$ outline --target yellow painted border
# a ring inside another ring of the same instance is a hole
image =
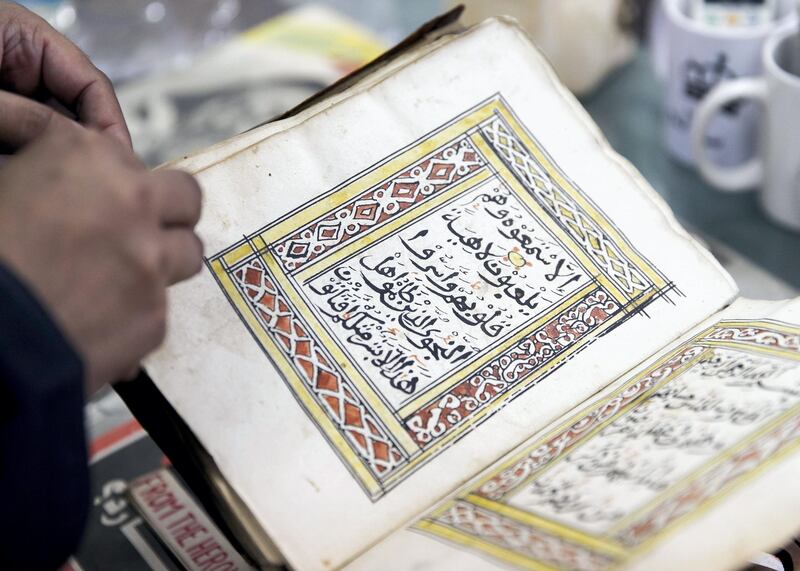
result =
[[[363,238],[356,240],[333,253],[321,259],[313,261],[307,265],[294,276],[296,282],[303,283],[322,273],[343,259],[350,256],[359,251],[369,247],[376,242],[454,198],[471,190],[490,179],[493,175],[488,169],[484,168],[461,180],[449,189],[436,195],[417,206],[402,213],[395,218],[365,235]]]
[[[400,418],[407,418],[425,406],[431,401],[440,396],[481,369],[494,359],[501,355],[523,339],[530,335],[597,288],[594,284],[590,283],[585,286],[566,299],[560,304],[550,309],[515,335],[510,337],[500,344],[493,350],[475,361],[468,367],[457,372],[446,379],[428,389],[398,409],[397,414]]]
[[[390,409],[386,407],[374,390],[358,372],[349,365],[349,361],[323,329],[314,330],[322,343],[361,393],[361,397],[370,405],[374,414],[382,420],[391,434],[412,459],[408,464],[395,470],[380,483],[369,473],[359,456],[355,454],[322,407],[315,403],[312,396],[305,394],[309,390],[283,355],[283,349],[277,346],[254,315],[248,303],[237,289],[228,272],[218,259],[210,264],[228,296],[245,320],[248,327],[271,355],[281,355],[276,360],[281,371],[289,379],[290,385],[296,393],[300,387],[304,395],[303,404],[307,411],[323,428],[323,432],[330,437],[329,426],[341,437],[331,441],[349,465],[356,470],[359,478],[363,479],[363,473],[371,476],[364,484],[371,493],[375,494],[400,482],[421,464],[437,454],[474,425],[493,413],[506,402],[525,390],[538,379],[546,375],[581,348],[580,342],[571,346],[557,357],[538,369],[525,382],[519,383],[470,417],[469,421],[459,425],[422,452]],[[280,275],[273,275],[277,285],[300,313],[310,312],[302,298],[289,286],[287,277]],[[259,258],[273,274],[279,265],[270,252],[262,251]],[[559,307],[552,310],[531,327],[541,326],[564,308]],[[613,317],[594,330],[594,335],[600,335],[617,321]],[[503,351],[503,345],[484,359],[489,359]],[[567,300],[570,304],[577,300],[581,292]],[[504,343],[509,346],[514,343],[515,337]],[[587,291],[596,287],[589,284]],[[465,374],[457,379],[463,380]]]
[[[731,327],[754,327],[800,336],[800,328],[766,321],[740,322],[722,321],[697,334],[631,379],[601,401],[593,402],[541,438],[499,465],[457,498],[440,506],[429,514],[430,521],[420,521],[412,527],[452,541],[525,568],[542,563],[514,551],[516,559],[512,561],[502,548],[463,532],[457,532],[448,527],[435,523],[435,519],[445,512],[457,501],[466,501],[500,516],[504,516],[586,548],[594,552],[604,552],[618,559],[609,569],[617,568],[632,557],[642,554],[708,511],[732,491],[762,474],[771,466],[800,448],[800,440],[791,443],[750,471],[727,483],[712,497],[705,499],[698,508],[672,521],[663,529],[634,547],[628,549],[614,540],[614,535],[671,497],[678,494],[692,483],[771,431],[800,414],[800,403],[790,408],[698,468],[665,491],[655,497],[600,535],[594,535],[519,509],[499,501],[493,501],[471,492],[479,489],[487,482],[514,465],[551,439],[622,393],[681,353],[693,347],[706,347],[704,351],[682,365],[596,427],[581,436],[581,442],[590,439],[600,430],[639,404],[661,387],[673,381],[693,366],[717,346],[759,353],[768,356],[796,360],[796,351],[777,351],[772,348],[749,343],[709,343],[707,336],[717,329]],[[542,467],[505,494],[504,499],[561,461],[563,455]]]
[[[512,132],[534,156],[536,159],[553,179],[606,233],[614,244],[620,249],[621,253],[659,289],[663,289],[668,285],[660,274],[640,255],[629,244],[627,240],[568,179],[561,172],[559,168],[554,165],[538,143],[530,136],[526,128],[519,123],[511,111],[501,101],[497,101],[496,112],[506,121]]]
[[[290,386],[295,396],[301,403],[305,410],[311,412],[322,431],[343,458],[370,495],[374,496],[382,491],[381,484],[364,465],[359,456],[352,450],[351,446],[328,415],[323,413],[320,407],[315,401],[308,388],[287,359],[281,357],[273,360],[275,364]],[[276,345],[249,308],[245,311],[241,311],[244,302],[238,289],[225,270],[220,261],[211,261],[212,269],[218,278],[229,299],[233,300],[239,308],[239,312],[250,330],[270,355],[283,355],[283,349]]]
[[[323,199],[308,206],[296,214],[262,232],[260,236],[268,243],[272,243],[294,234],[316,220],[328,214],[333,210],[353,199],[442,147],[464,137],[468,130],[493,115],[493,108],[490,104],[476,110],[465,117],[437,132],[430,137],[393,157],[356,179],[348,183]]]
[[[789,444],[752,470],[723,485],[715,495],[705,500],[700,508],[685,514],[669,524],[659,533],[646,540],[629,551],[629,558],[638,556],[650,550],[657,544],[661,543],[698,518],[706,514],[732,492],[765,473],[770,468],[800,449],[800,439],[793,443]]]
[[[734,327],[753,328],[760,328],[789,335],[798,335],[798,328],[789,324],[776,321],[766,320],[753,321],[731,320],[724,320],[705,330],[702,336],[707,337],[713,331],[717,329]]]
[[[526,570],[535,571],[558,571],[558,569],[516,552],[510,549],[504,548],[461,531],[429,520],[424,520],[416,524],[415,528],[458,544],[487,554],[496,559]]]
[[[662,387],[678,378],[711,352],[710,348],[682,364],[679,368],[674,370],[672,374],[656,383],[624,406],[619,408],[615,414],[595,426],[590,430],[581,435],[580,444],[594,436],[622,415],[627,413]],[[596,406],[590,407],[569,421],[564,423],[560,431],[555,431],[547,438],[539,441],[540,445],[548,441],[554,436],[567,429],[600,406],[599,402]],[[554,462],[549,462],[517,484],[516,489],[521,488],[551,469],[562,459],[558,458]],[[621,388],[615,391],[607,398],[606,402],[621,395],[626,390],[643,379],[648,375],[644,374],[635,378]],[[664,361],[668,361],[674,356],[687,349],[685,346],[681,351],[677,351]],[[504,498],[510,497],[513,491],[504,494]],[[486,477],[481,485],[487,482],[492,477]],[[525,456],[521,455],[517,461]],[[509,467],[514,463],[509,463]]]
[[[702,345],[710,347],[716,347],[732,349],[739,351],[749,351],[767,354],[775,357],[793,360],[800,361],[800,353],[789,350],[785,350],[777,348],[763,347],[759,348],[753,344],[745,342],[707,340],[701,342]]]
[[[468,494],[464,500],[483,509],[519,522],[527,526],[541,530],[572,543],[586,547],[593,551],[602,553],[617,558],[625,556],[626,552],[624,548],[616,544],[575,529],[569,528],[540,516],[520,510],[506,504],[496,502],[474,494]]]
[[[758,439],[800,414],[800,404],[797,404],[747,436],[732,446],[726,449],[717,456],[701,466],[688,476],[649,500],[644,504],[609,528],[607,535],[615,535],[648,513],[673,495],[687,487],[686,481],[695,481],[733,457]],[[642,543],[650,543],[658,536],[652,538]]]
[[[306,410],[314,419],[373,498],[401,480],[464,433],[568,359],[591,339],[600,335],[626,316],[624,311],[614,315],[585,338],[561,353],[530,376],[482,408],[422,451],[406,431],[402,421],[472,374],[501,353],[575,303],[579,297],[599,286],[603,287],[619,305],[627,310],[649,301],[668,285],[658,272],[636,253],[596,208],[560,173],[500,99],[494,98],[412,147],[399,153],[365,174],[352,180],[326,197],[294,215],[232,247],[211,261],[211,269],[253,333],[268,353],[273,356]],[[469,138],[489,163],[447,190],[423,203],[400,214],[392,220],[326,256],[311,262],[294,276],[294,280],[305,281],[326,270],[343,258],[354,254],[454,197],[486,181],[497,172],[517,196],[584,266],[597,278],[483,357],[444,381],[435,385],[395,412],[391,410],[325,331],[268,246],[289,236],[442,147],[452,144],[462,138]],[[363,399],[409,457],[409,462],[378,482],[340,433],[323,408],[315,403],[305,386],[252,313],[248,303],[240,294],[229,276],[230,268],[254,256],[260,256],[284,294],[318,336],[320,341],[351,381]],[[530,194],[475,129],[496,115],[502,117],[511,128],[513,133],[541,163],[551,176],[615,243],[619,249],[655,286],[633,302],[609,279],[575,241]]]
[[[541,367],[524,382],[521,382],[470,416],[468,420],[457,426],[445,435],[436,440],[434,444],[426,449],[412,460],[409,466],[392,473],[385,481],[387,486],[393,485],[406,477],[408,472],[415,469],[420,464],[434,456],[487,417],[492,415],[507,402],[528,389],[531,385],[536,383],[541,377],[545,376],[582,348],[582,344],[576,344],[560,354],[558,358],[551,361]],[[593,335],[598,336],[614,325],[614,320],[610,319],[601,326],[594,330]]]

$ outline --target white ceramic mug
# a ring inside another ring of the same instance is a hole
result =
[[[793,25],[774,33],[765,44],[762,52],[763,78],[744,78],[728,82],[715,88],[697,109],[692,130],[692,146],[700,172],[709,183],[721,190],[732,192],[744,191],[761,185],[761,203],[765,211],[772,219],[789,228],[800,230],[800,38],[797,26]],[[762,104],[760,147],[758,155],[740,166],[727,167],[716,164],[705,144],[705,130],[719,110],[735,101],[754,100]]]
[[[657,70],[665,70],[667,79],[665,101],[665,143],[670,153],[684,163],[694,164],[689,137],[692,118],[698,104],[717,84],[740,77],[761,75],[761,49],[768,36],[778,28],[796,21],[795,0],[778,0],[778,17],[773,23],[749,27],[716,27],[689,17],[689,0],[661,0],[661,27],[658,39],[653,45]],[[757,113],[754,105],[732,103],[712,120],[705,133],[709,156],[718,164],[727,165],[738,164],[754,156],[757,125]]]

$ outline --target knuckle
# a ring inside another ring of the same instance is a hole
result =
[[[164,176],[168,176],[172,178],[172,184],[189,189],[197,188],[199,191],[199,186],[194,176],[186,171],[178,170],[166,170],[161,172]]]
[[[198,182],[194,175],[182,170],[176,170],[172,172],[174,172],[183,182],[187,187],[199,193],[200,191],[200,187]]]
[[[199,209],[202,198],[202,190],[195,176],[185,171],[177,170],[173,170],[169,173],[174,179],[174,183],[179,187],[185,190],[187,194],[191,196],[192,205],[197,207]]]
[[[100,133],[92,129],[81,127],[81,128],[73,130],[76,138],[82,145],[98,155],[105,157],[108,153],[107,141]]]
[[[204,245],[201,239],[194,232],[192,235],[192,241],[194,249],[192,256],[190,268],[192,275],[199,273],[203,269],[204,253]]]
[[[19,113],[16,119],[24,132],[33,134],[42,132],[50,123],[54,113],[51,109],[43,105],[36,104],[20,106]]]
[[[121,187],[120,199],[124,210],[128,213],[137,217],[147,219],[155,216],[155,199],[152,187],[149,183],[147,177],[141,177],[128,185]]]
[[[61,143],[65,148],[70,149],[73,155],[81,155],[81,161],[85,164],[98,165],[102,164],[100,154],[102,147],[94,137],[92,131],[76,125],[69,125],[69,128],[61,128],[60,124],[56,130],[56,136],[61,139]],[[64,120],[52,115],[50,120],[61,123]]]
[[[2,16],[3,32],[2,34],[3,46],[6,57],[13,54],[23,46],[25,29],[25,21],[29,16],[28,11],[18,4],[4,4],[2,13],[0,15]]]
[[[159,285],[161,283],[164,263],[163,258],[163,254],[157,244],[153,241],[144,241],[140,246],[136,260],[139,273],[144,284],[152,288],[158,293]]]
[[[108,76],[101,70],[97,67],[93,66],[96,79],[104,89],[109,90],[113,92],[113,86],[112,82]]]
[[[36,14],[23,6],[16,3],[11,3],[3,2],[2,12],[5,12],[4,16],[19,25],[29,22],[38,24],[44,21]]]

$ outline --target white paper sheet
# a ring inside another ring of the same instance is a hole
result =
[[[756,551],[778,548],[800,528],[800,494],[796,486],[800,458],[800,299],[793,302],[755,302],[741,299],[633,373],[619,380],[590,403],[544,430],[456,494],[404,530],[393,535],[346,568],[351,571],[379,568],[379,562],[391,562],[390,569],[504,569],[508,567],[601,570],[622,568],[647,570],[702,569],[710,571],[741,568]]]
[[[209,257],[208,271],[171,291],[170,332],[164,348],[146,365],[157,385],[198,436],[227,479],[297,569],[336,568],[404,523],[539,429],[726,304],[735,296],[735,286],[712,258],[678,227],[664,205],[628,164],[612,153],[577,102],[559,85],[546,63],[517,28],[504,21],[491,21],[461,36],[425,49],[428,55],[400,66],[397,72],[292,121],[290,129],[275,128],[264,140],[199,173],[206,192],[205,212],[199,226]],[[376,267],[387,255],[420,265],[403,279],[399,262],[390,276]],[[373,278],[373,288],[358,280],[355,268]],[[438,308],[425,323],[425,299]],[[381,298],[381,317],[366,295]]]

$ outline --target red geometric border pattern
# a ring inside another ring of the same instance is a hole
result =
[[[245,303],[247,311],[260,319],[256,336],[269,335],[299,375],[304,385],[348,443],[348,448],[340,451],[352,464],[351,449],[378,479],[392,486],[398,467],[416,463],[418,455],[399,447],[391,432],[383,428],[383,419],[368,404],[322,344],[289,297],[282,291],[261,258],[256,255],[242,261],[240,250],[252,237],[264,235],[262,229],[209,260],[220,265],[214,272],[222,271],[243,296],[239,299],[229,298],[235,305]],[[290,235],[279,236],[267,246],[282,271],[288,278],[302,268],[333,253],[422,203],[489,167],[488,161],[471,141],[476,132],[471,128],[411,165],[398,167],[394,174],[337,207],[304,224]],[[621,313],[622,307],[605,291],[597,290],[594,298],[581,300],[590,304],[571,316],[568,311],[536,333],[519,342],[492,363],[451,389],[448,394],[402,420],[406,432],[421,449],[429,448],[434,440],[475,419],[474,412],[492,403],[498,404],[499,397],[518,388],[521,380],[538,381],[535,371],[573,347],[578,348],[598,326]],[[558,201],[556,221],[569,218],[577,206]],[[612,275],[637,281],[631,272],[637,268],[617,267],[614,258]],[[587,238],[590,245],[607,253],[609,245]],[[234,270],[223,255],[234,254],[231,258]],[[477,127],[484,133],[489,120]],[[489,147],[497,147],[498,141],[489,140]],[[648,277],[645,290],[654,287]],[[493,148],[492,158],[502,150]]]
[[[800,413],[758,438],[724,462],[694,481],[684,490],[672,497],[620,532],[616,537],[623,545],[634,546],[662,530],[675,520],[695,510],[699,505],[712,498],[723,489],[725,485],[752,471],[787,447],[800,442]]]
[[[584,547],[510,519],[480,508],[466,501],[456,500],[449,509],[432,521],[448,526],[498,546],[562,569],[581,571],[602,571],[617,562],[609,556],[592,551]]]
[[[751,344],[760,347],[765,347],[774,348],[792,351],[800,353],[800,335],[771,330],[755,327],[727,326],[723,323],[720,327],[716,327],[713,331],[704,338],[705,340],[728,341],[739,343]]]
[[[430,198],[482,168],[486,162],[465,136],[442,148],[333,211],[310,223],[293,234],[275,243],[275,255],[287,272],[298,270],[312,261],[325,255],[332,250],[379,226],[388,220]]]
[[[267,272],[261,260],[254,258],[231,274],[235,283],[255,314],[288,360],[294,364],[304,384],[351,444],[352,448],[376,477],[382,479],[408,461],[403,451],[395,445],[376,421],[371,411],[362,401],[358,393],[350,386],[350,382],[338,369],[326,351],[309,332]]]
[[[723,322],[706,334],[697,337],[667,360],[653,366],[645,376],[562,431],[470,493],[498,502],[526,482],[545,466],[566,454],[592,430],[621,413],[623,408],[643,398],[650,389],[673,377],[708,350],[703,341],[733,341],[765,347],[797,350],[800,345],[800,335],[761,328],[728,325]],[[697,510],[701,505],[726,492],[726,488],[782,452],[800,444],[800,413],[795,412],[790,417],[753,439],[734,454],[690,482],[688,486],[616,533],[613,539],[628,548],[634,548],[667,528],[677,520]],[[572,545],[558,537],[552,537],[546,532],[481,508],[462,497],[451,503],[444,511],[428,520],[459,530],[469,535],[554,567],[569,569],[603,570],[620,564],[620,560],[602,553],[587,552],[585,547]],[[420,529],[437,535],[435,530]]]
[[[479,487],[474,493],[497,502],[525,482],[536,472],[565,454],[584,438],[587,433],[615,415],[623,408],[640,397],[660,381],[669,377],[706,350],[704,347],[691,346],[685,349],[667,361],[658,365],[649,371],[646,376],[625,389],[621,393],[607,401],[576,422],[554,436],[509,467],[499,473]]]
[[[468,417],[482,408],[568,348],[574,345],[622,309],[605,291],[598,289],[587,295],[536,331],[521,340],[514,346],[485,366],[480,372],[456,385],[448,392],[434,402],[416,412],[404,421],[409,434],[420,447],[428,446]]]

